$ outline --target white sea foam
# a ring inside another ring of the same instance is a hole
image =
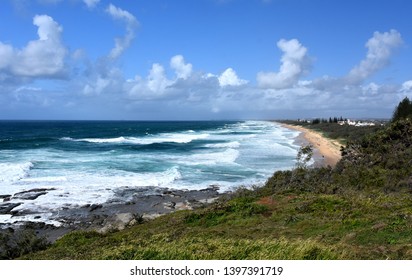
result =
[[[210,148],[239,148],[240,144],[238,141],[232,141],[230,142],[221,143],[211,144],[206,144],[205,147]]]
[[[194,131],[188,131],[188,133],[169,133],[161,134],[157,136],[133,137],[127,137],[105,138],[91,138],[75,139],[68,137],[64,137],[59,140],[67,141],[86,142],[99,144],[99,143],[122,144],[127,144],[148,145],[158,143],[179,143],[183,144],[192,142],[193,141],[207,138],[210,135],[205,133],[199,134],[194,133]]]
[[[86,204],[103,203],[111,199],[114,195],[117,189],[125,187],[135,188],[144,187],[169,187],[173,182],[182,178],[182,176],[177,167],[173,167],[161,172],[136,173],[121,171],[114,172],[106,171],[91,172],[77,171],[68,171],[64,180],[58,177],[46,178],[40,178],[37,180],[26,180],[25,183],[29,184],[30,189],[38,188],[47,186],[52,188],[44,195],[39,196],[36,200],[24,200],[14,199],[15,202],[22,202],[22,204],[13,209],[17,211],[25,210],[34,212],[36,215],[23,216],[20,218],[7,217],[7,215],[0,215],[0,223],[4,222],[27,221],[42,221],[47,220],[52,209],[53,212],[58,211],[64,207],[78,207]],[[42,219],[37,219],[39,215]]]
[[[29,221],[36,222],[42,222],[56,226],[56,227],[61,226],[61,222],[51,219],[53,214],[49,213],[42,213],[42,215],[36,214],[33,215],[15,216],[7,214],[5,215],[0,215],[0,224],[4,224],[8,223],[11,224],[17,224],[25,222],[31,222]]]
[[[5,183],[12,183],[26,177],[33,166],[33,162],[21,162],[17,163],[0,163],[0,182]]]
[[[202,153],[194,154],[189,156],[184,160],[184,164],[189,165],[206,165],[229,164],[233,164],[239,156],[239,151],[235,149],[229,148],[224,151],[220,152],[206,153]]]

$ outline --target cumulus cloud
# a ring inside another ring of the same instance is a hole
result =
[[[177,55],[173,57],[172,57],[170,61],[170,67],[175,70],[177,77],[177,78],[186,79],[192,74],[192,64],[188,63],[185,63],[184,58],[182,55]]]
[[[110,59],[115,59],[119,57],[130,45],[135,36],[135,29],[138,24],[137,19],[129,12],[117,7],[111,4],[107,7],[106,12],[114,19],[124,21],[126,24],[126,33],[124,37],[119,38],[115,38],[115,47],[111,51],[109,55]]]
[[[379,32],[375,32],[372,38],[369,39],[365,46],[368,49],[367,54],[365,59],[361,61],[359,65],[355,66],[349,73],[346,78],[348,82],[355,84],[361,83],[372,75],[386,66],[387,66],[393,53],[395,49],[401,45],[403,41],[399,32],[395,30],[391,30],[388,32],[381,33]]]
[[[277,44],[279,49],[284,52],[281,59],[281,63],[282,63],[278,72],[259,72],[257,75],[257,81],[259,86],[263,88],[272,88],[279,89],[291,87],[297,83],[299,79],[308,69],[309,65],[308,61],[307,50],[299,41],[295,39],[289,40],[281,39]]]
[[[150,91],[151,91],[158,94],[162,94],[170,82],[168,80],[165,74],[165,70],[163,66],[157,63],[153,64],[149,74],[148,76],[148,80],[147,85]]]
[[[165,95],[167,87],[171,85],[174,81],[169,80],[166,76],[164,67],[160,64],[154,63],[151,68],[147,77],[143,78],[137,75],[134,79],[128,80],[124,87],[129,96],[135,99],[156,99]]]
[[[412,80],[407,80],[409,81],[406,81],[402,84],[400,92],[402,92],[407,93],[407,92],[411,93],[412,91]]]
[[[232,68],[229,68],[225,70],[218,78],[220,86],[224,87],[227,86],[239,86],[244,85],[248,83],[248,81],[244,80],[239,78],[236,73]]]
[[[233,89],[236,88],[236,95],[245,87],[239,88],[243,85],[247,85],[248,81],[239,78],[233,69],[229,68],[219,75],[209,73],[197,72],[193,71],[193,67],[191,63],[187,63],[182,55],[175,55],[170,60],[170,69],[174,70],[175,74],[173,78],[168,77],[166,69],[160,64],[154,63],[151,68],[148,75],[144,78],[137,76],[133,79],[128,80],[124,88],[131,98],[138,100],[141,99],[145,100],[160,99],[166,100],[178,99],[182,102],[195,103],[204,102],[209,99],[217,102],[219,95],[220,101],[227,91],[227,96],[233,96]]]
[[[30,41],[23,49],[16,49],[12,46],[0,42],[0,70],[15,76],[34,78],[39,77],[59,77],[63,74],[65,65],[65,59],[67,51],[61,40],[62,27],[51,17],[46,15],[36,15],[33,20],[33,24],[38,27],[38,40]]]
[[[101,1],[99,0],[83,0],[83,1],[89,8],[93,8]]]

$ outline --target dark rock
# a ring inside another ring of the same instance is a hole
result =
[[[94,211],[103,207],[101,204],[94,204],[90,205],[90,212]]]
[[[35,189],[33,189],[26,191],[19,192],[13,195],[12,199],[32,200],[34,200],[38,198],[39,196],[47,194],[47,192],[51,190],[55,190],[56,189],[37,188]]]
[[[9,201],[11,197],[11,195],[0,195],[0,199],[3,199],[3,201]]]
[[[23,203],[5,203],[0,205],[0,214],[10,214],[10,211],[16,207],[22,204]]]

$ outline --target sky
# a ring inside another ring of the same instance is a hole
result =
[[[410,15],[412,0],[224,0],[31,0],[0,0],[0,119],[91,120],[210,120],[233,119],[281,119],[327,117],[364,118],[390,118],[395,107],[405,96],[412,98],[412,22]]]

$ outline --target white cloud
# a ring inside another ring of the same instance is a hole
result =
[[[365,59],[361,61],[359,65],[355,66],[349,73],[346,78],[348,82],[355,84],[361,83],[375,73],[380,70],[388,64],[392,55],[393,51],[402,44],[402,40],[401,35],[398,31],[394,30],[390,30],[389,32],[379,33],[381,32],[375,32],[372,38],[369,39],[365,46],[367,47],[368,51]]]
[[[377,94],[379,92],[380,86],[377,84],[372,82],[372,83],[367,84],[369,85],[363,86],[361,87],[363,91],[364,94]]]
[[[99,0],[83,0],[83,1],[89,8],[93,8],[101,1]]]
[[[85,85],[83,89],[83,93],[86,95],[100,94],[107,89],[107,88],[110,84],[110,79],[106,79],[99,76],[100,77],[97,77],[95,81],[91,81],[87,84]]]
[[[406,81],[402,84],[400,92],[402,92],[407,93],[407,92],[411,93],[412,91],[412,80],[407,80],[409,81]]]
[[[278,48],[284,52],[284,53],[281,59],[282,63],[280,67],[279,72],[259,72],[257,75],[257,81],[259,86],[265,88],[272,88],[279,89],[291,87],[296,84],[301,76],[308,70],[309,64],[308,65],[307,49],[303,46],[302,46],[298,40],[294,39],[288,41],[288,40],[281,39],[277,44]]]
[[[14,51],[12,46],[5,44],[4,45],[1,41],[0,43],[0,70],[5,68],[9,67],[14,58],[13,59],[14,53]]]
[[[182,55],[175,55],[177,56],[172,57],[170,61],[170,67],[175,70],[177,77],[178,78],[187,79],[192,73],[192,64],[188,63],[186,64]]]
[[[148,80],[147,85],[150,91],[151,91],[157,94],[162,94],[166,88],[170,83],[165,74],[165,71],[163,66],[159,64],[156,63],[152,65],[152,67],[148,76]]]
[[[4,44],[0,42],[0,71],[5,71],[15,76],[19,76],[32,78],[39,77],[58,77],[63,74],[65,65],[65,59],[67,52],[61,40],[62,27],[48,15],[36,15],[33,20],[33,24],[38,27],[38,40],[30,41],[23,49],[16,49],[9,45]]]
[[[239,78],[236,73],[232,68],[229,68],[225,70],[218,78],[220,86],[224,87],[227,86],[239,86],[244,85],[248,83],[248,81],[244,80]]]
[[[138,23],[135,17],[129,12],[117,7],[111,4],[107,7],[106,11],[112,18],[126,22],[126,33],[124,37],[119,38],[115,38],[115,47],[111,51],[109,55],[110,59],[115,59],[119,57],[130,45],[135,36],[134,31]]]

